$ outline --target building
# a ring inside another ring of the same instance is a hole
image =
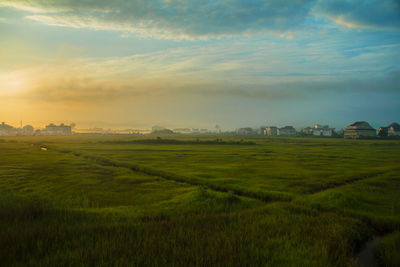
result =
[[[313,129],[315,128],[310,127],[306,127],[302,129],[301,132],[305,135],[313,135]]]
[[[253,134],[253,129],[248,127],[244,127],[246,128],[240,128],[237,130],[237,134],[240,135],[249,135]]]
[[[400,136],[400,125],[397,123],[393,123],[387,127],[388,129],[388,136]]]
[[[261,128],[257,129],[257,134],[260,135],[265,135],[266,133],[266,127],[262,127],[264,126],[260,127]]]
[[[360,138],[369,138],[376,137],[376,130],[370,126],[368,122],[363,121],[359,121],[350,125],[345,129],[344,134],[344,138],[351,138],[355,139]]]
[[[269,126],[271,127],[267,127],[265,131],[267,132],[265,134],[269,136],[277,136],[278,134],[278,128],[274,126]]]
[[[387,137],[400,136],[400,125],[397,123],[393,123],[386,127],[380,127],[378,131],[378,136],[383,137]]]
[[[64,124],[56,125],[52,123],[48,125],[47,125],[44,130],[42,130],[38,133],[41,135],[68,135],[72,134],[71,126],[65,125]]]
[[[313,136],[323,136],[328,137],[332,136],[334,132],[334,128],[329,128],[329,126],[327,125],[323,125],[315,124],[311,131]]]
[[[17,129],[7,124],[4,123],[6,122],[2,122],[0,125],[0,136],[9,136],[16,135],[17,133]]]
[[[29,136],[34,134],[34,130],[33,126],[29,125],[26,125],[22,128],[21,133],[22,131],[22,135]]]
[[[292,126],[284,126],[286,127],[279,128],[278,134],[281,136],[291,136],[296,134],[296,131],[294,127]]]

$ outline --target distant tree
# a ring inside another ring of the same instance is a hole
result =
[[[151,134],[155,134],[166,135],[171,135],[175,133],[171,130],[167,129],[162,129],[164,130],[153,130]]]

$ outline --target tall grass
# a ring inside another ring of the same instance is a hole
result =
[[[204,189],[196,197],[197,206],[187,213],[176,212],[159,216],[131,218],[94,213],[84,209],[69,209],[47,201],[31,198],[2,197],[1,213],[5,218],[0,224],[0,256],[4,265],[60,266],[83,265],[108,266],[112,265],[135,266],[293,266],[336,266],[353,265],[352,254],[352,243],[347,226],[351,225],[361,231],[360,223],[350,218],[341,218],[332,214],[324,214],[312,215],[301,212],[291,213],[284,208],[277,206],[268,208],[264,207],[237,212],[226,207],[239,204],[240,200],[230,194],[220,197]],[[211,211],[215,209],[220,210],[217,214]]]
[[[398,233],[400,225],[400,206],[397,200],[400,193],[399,167],[399,141],[322,139],[314,138],[260,138],[247,140],[258,144],[250,146],[228,144],[221,146],[211,144],[193,145],[185,138],[173,144],[152,144],[133,142],[130,136],[76,136],[70,137],[5,138],[0,146],[0,266],[69,266],[74,265],[113,266],[357,266],[353,256],[373,233],[383,234],[395,232],[383,240],[377,254],[382,262],[390,266],[398,254]],[[40,150],[40,146],[49,147],[47,151]]]
[[[383,266],[391,267],[395,267],[400,266],[400,231],[396,231],[391,234],[384,237],[383,238],[377,248],[377,255],[378,259]]]

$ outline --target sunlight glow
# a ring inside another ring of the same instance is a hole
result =
[[[19,73],[10,73],[6,74],[0,75],[0,95],[3,96],[8,96],[17,95],[26,91],[28,85],[26,77],[25,77]]]

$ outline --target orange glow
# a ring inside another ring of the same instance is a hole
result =
[[[0,75],[0,95],[5,96],[13,96],[17,95],[26,91],[28,85],[27,80],[24,76],[19,73],[13,72],[14,73],[3,74],[5,75]]]

